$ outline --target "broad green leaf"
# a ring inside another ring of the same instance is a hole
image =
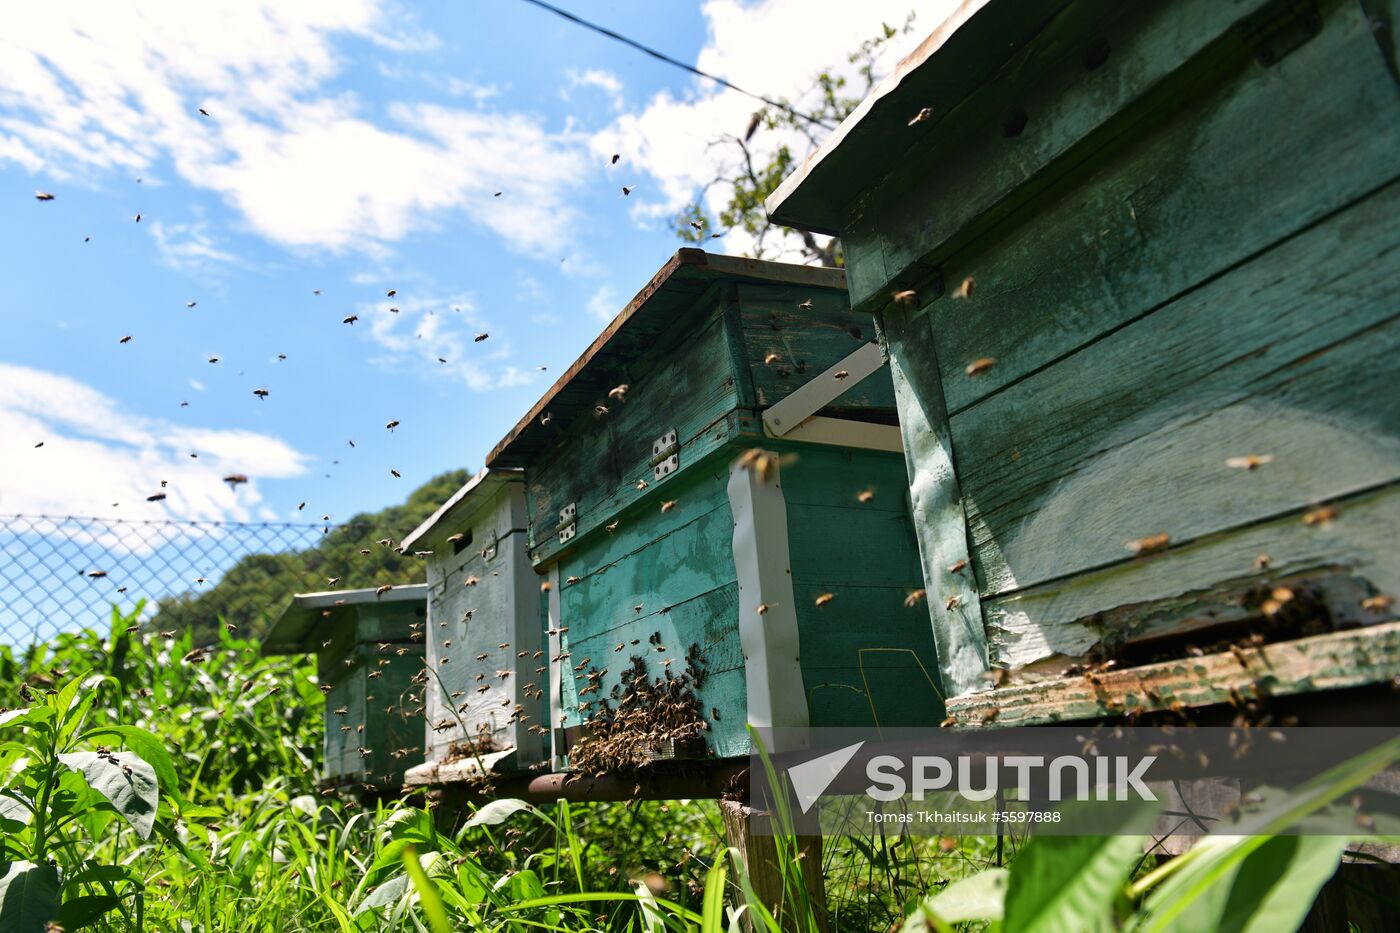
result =
[[[110,895],[79,895],[63,902],[55,919],[56,923],[67,933],[72,933],[93,922],[119,905],[121,899]]]
[[[1018,855],[1006,889],[1004,923],[1006,933],[1100,929],[1109,927],[1113,905],[1144,846],[1145,838],[1136,834],[1112,834],[1113,825],[1104,825],[1105,836],[1036,836],[1029,841]],[[1110,804],[1087,802],[1082,806],[1105,808],[1096,816],[1102,824],[1109,817],[1120,827],[1138,827],[1159,808],[1158,802],[1129,800]]]
[[[6,793],[0,793],[0,822],[18,824],[18,827],[7,828],[7,832],[14,832],[18,828],[29,824],[33,816],[31,809],[18,799]]]
[[[1224,874],[1271,838],[1297,824],[1368,780],[1400,758],[1400,740],[1392,740],[1363,753],[1312,778],[1277,799],[1275,790],[1265,788],[1260,793],[1271,802],[1235,823],[1201,839],[1187,852],[1135,882],[1131,893],[1134,897],[1151,890],[1145,909],[1136,919],[1132,929],[1157,931],[1171,929],[1174,918],[1186,910],[1195,899],[1205,894]]]
[[[402,897],[406,890],[410,881],[409,877],[405,874],[396,876],[379,886],[360,902],[353,912],[356,916],[368,910],[375,910],[392,905]]]
[[[56,870],[51,866],[25,861],[0,863],[0,929],[8,933],[44,933],[46,924],[53,920],[59,908],[59,884]]]
[[[541,816],[545,816],[537,808],[522,800],[509,798],[492,801],[479,808],[473,816],[465,823],[465,827],[499,824],[513,814],[522,810],[526,810]]]
[[[545,889],[537,874],[533,870],[525,869],[510,876],[508,885],[510,892],[515,899],[520,900],[538,899],[545,895]]]
[[[937,894],[925,900],[903,926],[902,933],[912,933],[929,928],[923,917],[930,915],[943,925],[980,920],[1001,920],[1004,913],[1004,902],[1010,873],[1005,868],[992,868],[950,884]]]
[[[179,803],[184,803],[180,794],[178,775],[173,761],[163,741],[148,731],[135,726],[123,725],[110,725],[97,727],[84,733],[83,741],[97,741],[108,735],[116,736],[133,752],[152,766],[156,774],[159,786]]]
[[[1242,860],[1222,871],[1215,882],[1165,928],[1174,931],[1212,930],[1218,933],[1271,933],[1278,930],[1292,930],[1300,927],[1321,887],[1335,872],[1347,843],[1347,837],[1274,836]]]
[[[105,678],[98,675],[75,680],[63,689],[65,693],[75,682],[77,686],[76,702],[70,700],[70,704],[62,713],[61,725],[59,731],[59,748],[68,747],[69,742],[81,727],[88,711],[97,699]]]
[[[54,710],[46,706],[40,706],[15,709],[0,713],[0,726],[14,726],[33,725],[52,720],[55,716]]]
[[[154,826],[159,802],[159,790],[154,768],[134,753],[124,752],[116,754],[119,764],[94,752],[74,752],[58,756],[61,763],[82,776],[89,786],[108,800],[117,812],[131,824],[142,840],[148,839]]]

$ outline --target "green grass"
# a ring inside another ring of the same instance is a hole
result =
[[[0,647],[0,707],[35,706],[51,692],[95,674],[104,678],[84,688],[83,730],[132,725],[155,735],[171,759],[176,787],[163,786],[157,829],[145,840],[115,813],[104,813],[89,831],[66,826],[58,857],[63,901],[116,894],[120,902],[80,928],[93,930],[288,931],[437,930],[443,920],[453,929],[516,930],[579,930],[728,929],[745,880],[729,867],[718,803],[711,801],[638,802],[633,804],[556,804],[521,809],[497,823],[472,825],[466,814],[436,818],[410,800],[363,808],[353,800],[321,796],[316,785],[324,703],[309,659],[260,657],[255,644],[225,634],[203,661],[188,660],[189,634],[170,640],[114,615],[112,633],[82,631],[57,637],[18,656]],[[979,839],[946,854],[933,839],[829,839],[822,856],[833,929],[888,929],[930,890],[992,864],[993,844]],[[33,829],[9,825],[5,840],[11,858],[22,856]],[[119,746],[119,736],[89,741]]]
[[[324,703],[308,661],[260,657],[255,645],[226,635],[218,647],[195,652],[188,636],[165,638],[114,614],[111,632],[66,634],[17,656],[0,647],[0,931],[42,933],[55,915],[65,931],[422,931],[730,931],[820,930],[817,913],[802,882],[802,854],[780,805],[779,863],[786,883],[782,924],[772,919],[726,844],[718,803],[708,801],[533,805],[500,800],[469,813],[434,813],[404,799],[364,809],[356,801],[321,795],[316,785]],[[971,837],[949,846],[925,837],[827,837],[820,855],[830,930],[952,931],[1293,929],[1298,926],[1347,847],[1347,838],[1278,835],[1328,809],[1351,813],[1346,795],[1400,757],[1397,739],[1284,793],[1169,862],[1142,856],[1145,838],[1044,836],[1002,840],[1010,870],[1000,867],[996,840]]]

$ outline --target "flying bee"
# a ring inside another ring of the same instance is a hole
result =
[[[1170,535],[1166,533],[1159,533],[1131,541],[1126,544],[1126,548],[1134,555],[1143,555],[1158,552],[1167,548],[1170,543]]]
[[[945,604],[945,609],[950,611],[958,606],[960,602],[960,597],[956,594],[949,597]]]
[[[1324,506],[1309,511],[1302,516],[1302,521],[1305,525],[1312,526],[1320,526],[1328,524],[1336,518],[1338,513],[1336,508],[1332,506]]]
[[[964,559],[960,559],[948,567],[949,573],[954,574],[959,573],[966,568],[968,562]]]
[[[997,359],[993,357],[984,357],[973,361],[966,366],[964,371],[967,376],[971,377],[975,377],[983,374],[990,370],[996,363]]]
[[[375,593],[376,597],[379,597],[393,589],[393,584],[383,584],[375,589]]]
[[[927,121],[933,117],[935,111],[930,107],[923,107],[911,118],[908,120],[907,125],[911,127]]]
[[[348,707],[341,707],[334,710],[335,715],[344,716],[348,715]]]
[[[1230,458],[1225,461],[1227,467],[1234,469],[1252,470],[1273,460],[1273,455],[1260,455],[1251,454]]]
[[[895,303],[903,305],[910,305],[916,303],[918,296],[915,290],[909,289],[895,292],[890,296]]]
[[[387,430],[393,431],[401,423],[397,420],[390,420],[385,426]]]
[[[835,598],[835,593],[822,593],[815,598],[815,607],[821,608],[831,603]]]
[[[662,513],[666,513],[674,509],[677,503],[677,500],[666,500],[661,503],[660,510]]]
[[[352,314],[343,319],[342,322],[344,324],[352,325],[359,319],[358,315]]]
[[[866,488],[857,494],[857,501],[863,504],[866,504],[874,500],[875,492],[873,488]]]
[[[605,530],[609,533],[615,532],[619,524],[619,521],[615,521],[605,526]]]
[[[971,297],[975,284],[973,277],[967,276],[961,283],[951,294],[952,299],[964,300]]]
[[[629,388],[628,384],[624,383],[612,388],[607,394],[609,398],[621,402],[625,402],[625,396]]]

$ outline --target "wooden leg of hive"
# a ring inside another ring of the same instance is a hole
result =
[[[736,801],[722,800],[720,804],[729,846],[737,853],[736,864],[731,866],[735,884],[739,886],[738,872],[746,873],[755,897],[779,922],[781,929],[788,931],[807,930],[811,928],[803,918],[810,913],[817,929],[825,933],[828,923],[822,866],[822,840],[820,835],[801,835],[794,837],[802,881],[796,881],[797,868],[790,866],[786,874],[795,877],[791,883],[787,882],[780,861],[780,847],[772,832],[770,814]],[[746,929],[752,931],[756,927],[746,913]],[[790,859],[793,849],[783,845],[782,849]]]
[[[1334,876],[1325,884],[1301,928],[1302,933],[1328,933],[1332,931],[1349,929],[1363,931],[1400,929],[1400,865],[1362,862],[1343,862]]]

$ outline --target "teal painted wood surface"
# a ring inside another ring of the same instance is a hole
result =
[[[692,645],[703,659],[705,676],[696,691],[708,728],[703,737],[711,756],[747,753],[747,696],[729,484],[731,464],[753,447],[780,454],[791,489],[785,534],[792,560],[786,578],[796,582],[808,607],[797,607],[807,699],[830,724],[937,723],[943,716],[938,699],[938,663],[925,605],[904,603],[921,579],[899,454],[767,439],[763,434],[761,412],[872,340],[872,318],[849,311],[843,291],[803,275],[788,283],[720,280],[693,298],[693,306],[673,308],[666,326],[649,317],[647,349],[629,356],[597,346],[604,363],[581,362],[569,377],[595,389],[607,411],[569,423],[551,446],[532,434],[533,461],[525,463],[531,558],[554,582],[563,627],[560,705],[548,718],[573,736],[615,687],[634,656],[643,658],[651,677],[682,670]],[[894,423],[894,393],[886,370],[852,384],[823,414]],[[678,435],[679,470],[659,478],[653,474],[653,442],[673,428]],[[819,616],[809,614],[817,594],[839,589],[845,604]],[[577,509],[573,537],[558,541],[559,510],[572,502]],[[869,684],[872,671],[885,683],[908,682],[904,704]],[[624,399],[606,399],[608,389],[625,383]]]
[[[327,783],[397,787],[402,781],[403,771],[424,761],[422,723],[420,715],[422,688],[412,681],[423,669],[423,647],[420,643],[396,645],[409,650],[400,657],[395,650],[381,651],[373,644],[361,644],[341,661],[326,697],[326,727],[323,778]],[[407,754],[396,757],[394,751],[404,749]]]
[[[979,404],[951,420],[985,595],[1001,593],[1128,558],[1125,542],[1164,531],[1178,542],[1400,478],[1400,224],[1400,182],[1268,251],[1242,266]],[[1253,454],[1273,458],[1254,470],[1231,468],[1230,459]]]
[[[846,295],[812,288],[742,285],[737,288],[741,311],[744,355],[754,387],[756,408],[764,408],[775,404],[811,378],[873,339],[873,324],[868,315],[852,313]],[[893,393],[887,378],[869,378],[852,387],[832,408],[882,409],[894,410]]]
[[[1400,172],[1400,154],[1393,135],[1376,128],[1400,124],[1400,94],[1389,80],[1358,4],[1348,4],[1329,19],[1323,31],[1272,69],[1262,70],[1243,52],[1231,75],[1184,99],[1177,110],[1160,118],[1144,117],[1134,132],[1086,158],[1079,168],[985,239],[946,258],[944,271],[949,284],[973,275],[979,286],[969,300],[938,299],[930,310],[950,412],[957,412],[1170,301],[1371,192]],[[982,357],[995,357],[997,364],[975,380],[964,376],[964,367]]]
[[[616,373],[617,383],[599,387],[597,404],[607,407],[607,413],[584,419],[562,436],[554,452],[527,473],[531,544],[538,562],[559,551],[556,534],[559,511],[572,502],[579,508],[577,535],[584,536],[610,519],[610,505],[619,495],[631,501],[639,480],[654,481],[650,463],[653,441],[674,428],[683,447],[694,446],[710,427],[736,408],[738,395],[729,366],[725,330],[712,302],[677,321],[678,333],[640,358],[628,373]],[[625,402],[608,398],[609,391],[626,384]]]
[[[1400,236],[1400,75],[1393,46],[1395,3],[1116,4],[1079,0],[1048,17],[1015,19],[1016,5],[1002,3],[963,30],[986,41],[985,23],[1001,16],[1013,41],[1000,70],[952,98],[904,143],[888,149],[892,112],[925,105],[917,91],[971,51],[956,35],[908,74],[841,142],[813,183],[783,196],[824,223],[839,212],[853,297],[875,309],[888,351],[908,454],[916,529],[946,676],[958,693],[987,688],[974,663],[983,651],[1021,683],[1056,674],[1072,662],[1170,638],[1209,638],[1211,627],[1250,615],[1243,589],[1281,579],[1309,581],[1336,624],[1382,623],[1394,611],[1362,612],[1359,604],[1398,585],[1400,556],[1380,542],[1393,520],[1387,502],[1400,483]],[[877,167],[858,185],[836,180],[829,165],[859,165],[865,153]],[[1167,553],[1134,559],[1126,545],[1155,534],[1169,534]],[[1322,501],[1344,503],[1347,521],[1300,520]],[[976,587],[949,572],[960,548],[971,563]],[[915,305],[890,304],[890,293],[913,286]],[[938,617],[946,593],[962,620]],[[968,297],[951,294],[967,278],[975,283]]]

